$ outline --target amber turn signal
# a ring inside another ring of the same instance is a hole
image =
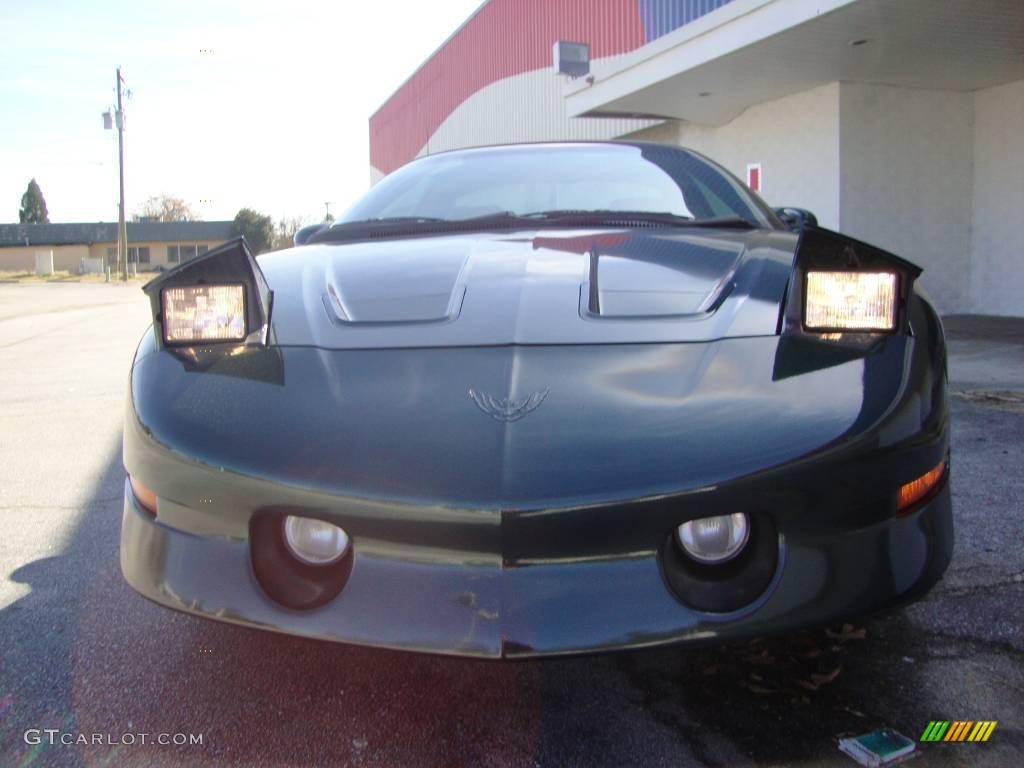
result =
[[[921,476],[905,484],[899,489],[897,499],[897,511],[901,513],[905,512],[926,496],[937,487],[944,474],[947,462],[943,459],[933,468]]]
[[[154,492],[140,483],[133,477],[129,476],[129,482],[135,498],[139,505],[146,511],[154,516],[156,515],[157,503],[157,496]]]

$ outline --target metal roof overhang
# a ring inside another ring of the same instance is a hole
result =
[[[1024,78],[1024,0],[736,0],[596,70],[594,83],[576,80],[566,88],[566,106],[570,116],[637,116],[679,119],[710,125],[725,124],[753,105],[835,81],[865,82],[924,89],[974,90]]]

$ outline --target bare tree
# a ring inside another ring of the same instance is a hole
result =
[[[295,232],[309,221],[304,217],[284,217],[278,221],[275,227],[274,237],[271,250],[279,250],[292,247]]]
[[[133,216],[133,220],[137,221],[146,220],[165,221],[194,221],[199,219],[198,215],[185,200],[171,195],[159,195],[148,198]]]

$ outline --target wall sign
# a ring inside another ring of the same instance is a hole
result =
[[[763,180],[761,163],[751,163],[746,166],[747,186],[753,191],[757,193],[761,193],[763,186]]]

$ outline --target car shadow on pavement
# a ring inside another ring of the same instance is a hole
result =
[[[668,765],[851,764],[836,751],[836,737],[888,725],[916,740],[931,719],[998,719],[999,712],[966,711],[934,678],[964,647],[923,631],[906,613],[748,643],[698,649],[671,648],[541,661],[493,662],[368,649],[290,637],[196,618],[162,609],[137,595],[122,580],[118,558],[123,473],[119,449],[114,454],[63,553],[28,563],[10,576],[32,590],[0,613],[3,667],[0,671],[0,765],[278,766],[289,765],[531,766],[664,764]],[[202,734],[202,744],[170,745],[145,744],[27,745],[21,736],[27,728],[49,728],[121,741],[124,734]],[[978,765],[979,751],[943,753],[943,764]],[[980,648],[977,664],[1019,664],[1019,656],[991,654]],[[1019,750],[1020,733],[1001,744]]]

